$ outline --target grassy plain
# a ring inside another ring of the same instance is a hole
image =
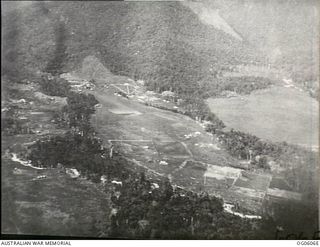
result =
[[[289,88],[277,86],[262,90],[257,91],[247,96],[241,96],[229,98],[212,98],[208,99],[208,103],[211,109],[228,127],[245,132],[253,134],[261,138],[276,142],[281,142],[285,141],[289,143],[303,146],[309,149],[314,148],[318,146],[318,129],[319,119],[318,115],[319,111],[318,102],[306,93],[300,91],[295,88]]]

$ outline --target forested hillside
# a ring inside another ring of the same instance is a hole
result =
[[[106,2],[102,4],[93,2],[37,2],[31,5],[5,13],[3,17],[4,24],[3,37],[3,73],[15,75],[23,73],[21,69],[47,71],[53,73],[59,73],[76,68],[85,56],[93,54],[99,57],[109,70],[115,73],[145,80],[150,88],[159,91],[171,89],[181,93],[195,92],[199,81],[214,80],[218,72],[233,65],[246,63],[256,59],[254,50],[250,49],[248,45],[221,31],[202,23],[193,11],[177,2],[125,2]],[[59,68],[55,68],[54,64],[59,64]]]

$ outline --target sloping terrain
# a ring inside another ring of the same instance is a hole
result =
[[[192,91],[200,80],[212,80],[216,75],[217,71],[232,65],[242,64],[256,59],[255,51],[246,44],[220,30],[202,23],[192,11],[178,2],[82,2],[51,2],[43,3],[39,2],[27,7],[8,12],[3,17],[3,57],[4,73],[14,75],[18,72],[23,73],[18,67],[27,70],[45,70],[55,73],[59,73],[76,68],[87,55],[96,54],[107,68],[114,73],[146,80],[151,88],[158,90],[167,90],[171,88],[176,91]],[[58,67],[52,66],[59,63]]]
[[[270,1],[263,1],[239,0],[233,1],[213,0],[203,0],[186,2],[187,5],[201,17],[208,19],[215,19],[217,11],[220,17],[237,33],[247,42],[258,49],[265,57],[264,64],[273,66],[291,73],[292,79],[302,82],[308,80],[317,81],[319,64],[319,49],[318,45],[319,39],[319,4],[316,0],[301,1],[297,0],[285,1],[278,0]]]

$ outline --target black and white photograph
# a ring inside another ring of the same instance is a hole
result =
[[[319,58],[320,1],[316,0],[256,0],[106,1],[40,1],[1,1],[1,239],[184,240],[306,240],[297,245],[318,245],[320,240],[319,221]]]

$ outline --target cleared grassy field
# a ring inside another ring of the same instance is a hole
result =
[[[245,132],[253,134],[261,138],[277,142],[285,141],[289,143],[303,146],[309,149],[310,148],[318,146],[318,139],[319,109],[318,102],[305,93],[293,88],[287,88],[278,86],[263,90],[257,91],[248,96],[225,98],[209,99],[208,103],[211,109],[219,118],[223,120],[228,127]]]
[[[269,186],[271,178],[271,176],[269,175],[261,175],[245,172],[243,171],[241,177],[237,179],[234,185],[235,186],[251,189],[262,191],[266,191]]]
[[[108,142],[113,139],[131,141],[118,142],[115,147],[115,152],[118,147],[124,150],[124,155],[129,158],[133,158],[157,172],[168,174],[173,170],[180,166],[183,161],[191,157],[196,161],[209,162],[216,162],[222,165],[230,163],[237,163],[225,150],[216,150],[212,148],[201,148],[194,144],[198,142],[208,144],[212,143],[212,137],[206,133],[202,127],[193,120],[183,115],[146,106],[137,102],[120,97],[115,96],[106,91],[96,89],[93,93],[101,105],[92,118],[92,124],[105,144],[109,145]],[[128,115],[114,114],[108,110],[114,108],[139,111],[142,115]],[[199,131],[199,136],[186,140],[185,135]],[[169,165],[163,165],[159,164],[162,160],[166,161]],[[181,127],[179,123],[185,123]]]

